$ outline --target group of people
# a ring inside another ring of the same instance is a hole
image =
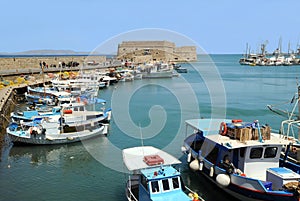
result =
[[[47,68],[48,68],[48,64],[44,61],[42,62],[41,60],[39,64],[40,64],[40,67],[41,69],[46,67]]]

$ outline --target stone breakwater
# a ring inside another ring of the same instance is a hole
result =
[[[81,56],[74,55],[70,56],[26,56],[28,57],[21,56],[17,57],[19,56],[0,57],[0,71],[5,72],[9,70],[11,71],[15,71],[17,73],[22,69],[37,69],[41,68],[40,64],[46,68],[58,68],[58,67],[63,65],[64,64],[66,65],[72,63],[77,63],[81,66],[85,66],[91,64],[95,64],[99,63],[100,64],[106,62],[106,56],[98,56],[94,55],[90,56]]]

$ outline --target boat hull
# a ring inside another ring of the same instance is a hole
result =
[[[159,72],[155,72],[147,73],[142,73],[142,78],[146,78],[150,79],[157,78],[172,78],[173,76],[173,72],[171,71],[163,71]]]
[[[79,132],[69,133],[70,134],[43,135],[29,136],[31,137],[19,135],[21,136],[19,136],[8,131],[7,132],[12,142],[17,145],[26,145],[24,144],[31,145],[48,145],[61,144],[65,144],[77,142],[90,139],[99,136],[106,136],[108,132],[108,124],[103,124],[103,126],[99,128],[92,131]]]
[[[198,136],[194,134],[190,136],[186,139],[184,144],[185,150],[189,150],[185,153],[188,154],[187,161],[190,162],[190,168],[192,163],[196,159],[199,163],[199,159],[201,159],[203,165],[200,171],[199,169],[196,170],[192,168],[197,174],[203,175],[208,178],[211,182],[230,195],[238,199],[245,201],[256,201],[260,200],[271,201],[298,201],[298,197],[292,193],[282,191],[278,191],[266,190],[268,188],[262,184],[262,181],[254,179],[248,177],[235,174],[228,174],[225,170],[221,168],[216,164],[211,163],[211,162],[204,158],[199,156],[199,151],[194,149],[193,147],[197,147],[197,141],[199,141],[203,138]],[[222,186],[216,179],[219,174],[225,174],[229,176],[230,182],[228,186]]]
[[[298,198],[297,198],[291,194],[289,196],[281,194],[275,194],[271,192],[267,192],[255,190],[253,190],[239,186],[240,185],[235,185],[231,183],[230,185],[226,187],[222,186],[216,181],[216,176],[218,175],[214,174],[211,178],[210,173],[210,169],[208,168],[203,167],[203,171],[196,171],[198,175],[199,174],[206,177],[208,180],[230,195],[240,200],[247,201],[256,201],[260,200],[269,201],[298,201]]]

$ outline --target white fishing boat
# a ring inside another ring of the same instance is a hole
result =
[[[290,141],[279,135],[270,132],[271,128],[267,125],[260,126],[258,122],[246,123],[240,120],[216,119],[192,119],[186,121],[187,131],[191,131],[192,135],[186,134],[182,151],[187,154],[187,159],[192,170],[206,177],[212,182],[229,194],[241,200],[250,201],[264,200],[269,201],[299,201],[299,183],[300,175],[285,167],[280,167],[279,163],[282,148],[290,143]]]
[[[147,63],[141,70],[142,78],[172,78],[173,76],[173,67],[169,65],[166,63],[157,63],[151,64],[153,63]]]
[[[172,166],[182,163],[178,159],[162,150],[156,148],[151,146],[142,146],[140,147],[134,147],[125,149],[122,151],[123,157],[123,161],[127,168],[133,175],[130,175],[126,185],[126,196],[129,201],[142,201],[149,200],[155,201],[166,200],[195,201],[203,201],[203,198],[196,193],[190,190],[189,197],[184,191],[184,189],[189,189],[183,184],[180,172]]]
[[[108,135],[108,130],[109,124],[104,120],[110,118],[110,111],[104,113],[97,111],[74,111],[69,108],[63,108],[60,115],[44,116],[35,118],[32,122],[23,122],[21,121],[19,125],[15,122],[11,123],[6,129],[7,133],[13,142],[17,144],[59,144],[75,142],[91,138],[96,136],[103,135]]]

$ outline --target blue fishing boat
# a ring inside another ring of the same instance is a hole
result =
[[[241,200],[247,200],[252,201],[256,200],[277,201],[299,201],[299,183],[300,175],[288,168],[279,166],[280,156],[283,146],[286,146],[291,142],[278,134],[271,133],[271,128],[267,125],[260,125],[258,121],[247,123],[240,120],[218,119],[192,119],[186,121],[186,136],[182,150],[187,156],[187,160],[191,169],[196,172],[205,176],[212,182],[229,194]],[[187,135],[190,130],[192,135]]]
[[[28,122],[32,121],[36,118],[41,117],[47,117],[55,115],[60,115],[61,113],[61,107],[57,106],[56,107],[48,108],[44,108],[41,110],[29,110],[12,112],[11,114],[11,118],[13,122],[17,122],[21,121]]]
[[[192,192],[191,189],[189,194],[184,193],[184,189],[189,189],[183,184],[180,172],[172,166],[182,163],[173,156],[161,150],[151,146],[142,146],[140,147],[136,147],[124,149],[122,152],[123,156],[123,161],[129,171],[133,172],[133,174],[129,176],[126,187],[126,196],[129,201],[148,201],[172,200],[189,201],[203,201],[203,198],[199,196],[196,192]]]
[[[42,104],[51,105],[57,105],[59,101],[61,102],[66,100],[69,101],[72,99],[72,94],[68,92],[62,91],[60,92],[55,89],[56,88],[42,87],[37,87],[33,88],[29,86],[27,88],[27,92],[25,93],[25,97],[28,102],[38,103]]]

